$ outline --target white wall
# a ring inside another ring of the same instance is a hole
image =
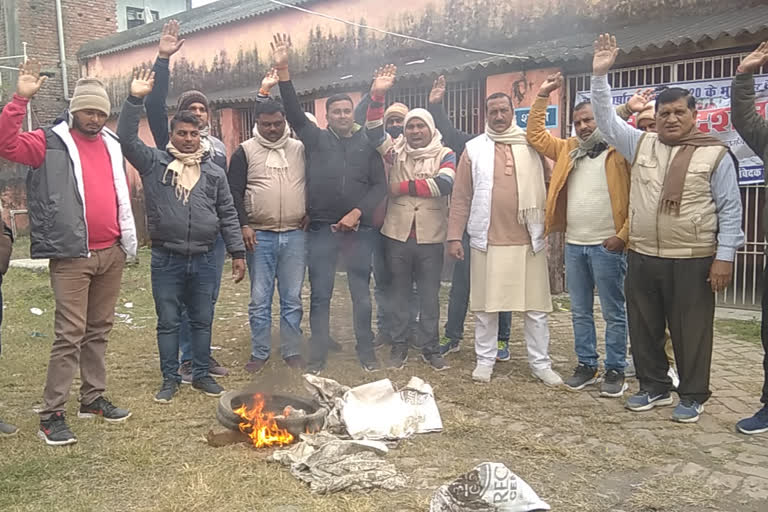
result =
[[[126,30],[127,26],[126,11],[126,7],[135,7],[142,8],[147,7],[154,11],[158,11],[160,18],[164,18],[185,10],[187,4],[187,0],[117,0],[117,15],[118,31]]]

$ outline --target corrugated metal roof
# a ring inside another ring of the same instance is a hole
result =
[[[173,18],[180,22],[180,32],[181,36],[250,18],[256,16],[283,9],[286,7],[263,0],[220,0],[216,2],[174,15]],[[108,37],[86,43],[77,51],[80,59],[118,52],[128,49],[158,42],[167,18],[117,33]],[[293,5],[301,5],[313,0],[280,0],[285,3]]]

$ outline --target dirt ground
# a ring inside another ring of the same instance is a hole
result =
[[[387,456],[410,479],[407,488],[397,492],[343,493],[326,496],[313,495],[284,468],[265,461],[265,453],[242,444],[211,449],[205,442],[205,433],[215,425],[215,401],[186,386],[170,406],[151,401],[161,382],[157,354],[147,252],[141,252],[141,264],[126,270],[108,355],[109,374],[108,397],[134,414],[123,426],[76,419],[77,379],[73,386],[67,417],[80,442],[65,448],[48,447],[36,437],[38,419],[32,408],[39,404],[52,338],[53,302],[47,274],[11,269],[2,287],[5,303],[0,381],[0,417],[22,428],[18,436],[0,441],[0,510],[7,511],[323,511],[426,511],[433,490],[484,461],[501,461],[525,480],[556,511],[676,512],[681,511],[765,512],[768,500],[768,437],[735,434],[734,421],[756,410],[762,378],[760,345],[729,330],[717,334],[713,370],[713,396],[699,424],[681,426],[670,421],[671,407],[639,414],[626,411],[621,400],[599,398],[596,389],[580,393],[548,389],[531,378],[522,344],[521,317],[513,320],[512,362],[498,364],[491,385],[475,385],[469,377],[474,365],[471,317],[467,322],[462,352],[449,356],[450,371],[436,373],[412,356],[404,370],[364,374],[355,358],[348,292],[343,274],[339,274],[332,309],[332,331],[345,350],[331,357],[325,376],[351,386],[386,377],[401,387],[415,374],[433,385],[445,427],[443,433],[418,436],[403,442]],[[251,383],[243,367],[249,356],[248,284],[234,285],[226,279],[217,311],[214,332],[215,357],[233,372],[219,382],[230,390]],[[551,315],[552,351],[556,369],[565,376],[575,363],[567,301],[560,301],[562,309]],[[257,384],[265,389],[303,391],[300,374],[286,368],[276,351]],[[29,312],[34,307],[44,310],[40,317]],[[305,286],[305,306],[308,312],[308,290]],[[448,288],[443,288],[444,313]],[[629,391],[638,389],[634,379]]]

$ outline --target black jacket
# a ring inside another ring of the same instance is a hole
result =
[[[165,176],[167,167],[175,158],[166,151],[148,147],[138,138],[138,127],[143,107],[141,100],[130,96],[124,104],[119,118],[117,131],[124,156],[139,172],[143,181],[147,210],[148,228],[153,247],[161,247],[185,255],[201,254],[211,250],[220,231],[223,237],[228,251],[236,259],[245,257],[245,248],[238,220],[224,170],[213,162],[210,157],[204,157],[201,163],[201,177],[191,192],[187,204],[177,198],[175,188],[171,183],[171,176]]]
[[[386,194],[386,180],[382,158],[373,145],[369,142],[364,130],[357,130],[351,137],[339,138],[331,129],[321,129],[307,119],[300,105],[292,81],[279,82],[287,119],[299,138],[304,144],[307,157],[307,178],[308,214],[312,222],[336,223],[355,207],[362,211],[361,225],[373,226],[373,212]]]

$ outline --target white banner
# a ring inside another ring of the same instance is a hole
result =
[[[723,140],[740,161],[739,185],[763,184],[765,180],[765,174],[761,159],[748,147],[732,126],[730,108],[732,79],[713,79],[666,84],[667,87],[679,87],[687,89],[697,98],[698,127],[702,132],[709,133]],[[768,102],[768,75],[756,75],[755,80],[756,104],[759,115],[765,119]],[[638,88],[612,89],[613,105],[618,106],[627,102]],[[590,91],[583,91],[576,94],[576,103],[590,99]],[[630,125],[635,122],[630,119]]]

